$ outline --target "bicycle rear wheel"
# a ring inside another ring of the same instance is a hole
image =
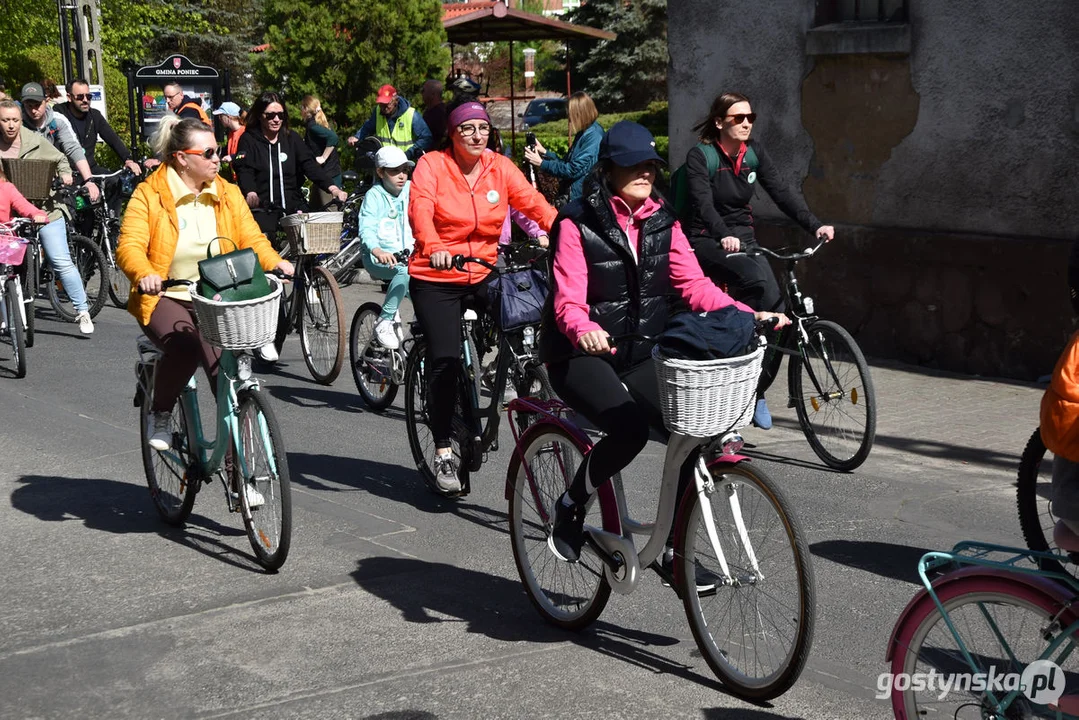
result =
[[[18,288],[14,279],[9,279],[5,282],[4,295],[5,311],[7,323],[4,329],[3,338],[10,346],[13,366],[13,372],[16,378],[25,378],[27,370],[26,345],[22,315],[22,305]]]
[[[942,695],[941,688],[914,688],[909,681],[901,691],[897,686],[902,673],[908,678],[916,673],[923,679],[933,671],[938,677],[964,677],[976,672],[1001,679],[1012,673],[1020,674],[1045,651],[1053,637],[1076,620],[1074,611],[1068,608],[1070,594],[1063,589],[1036,588],[1006,576],[971,575],[939,585],[937,596],[974,661],[974,669],[966,660],[938,608],[924,589],[921,598],[894,632],[891,698],[896,720],[913,720],[924,717],[971,719],[990,717],[1010,718],[1057,717],[1044,703],[1034,704],[1021,692],[1001,714],[994,714],[993,699],[1002,700],[1008,693],[999,689],[972,690],[969,683],[953,687]],[[1074,679],[1079,669],[1079,657],[1059,652],[1049,658],[1064,671],[1056,677],[1062,686],[1067,679],[1069,695],[1077,692]],[[1062,612],[1054,630],[1049,620]]]
[[[405,372],[405,412],[406,432],[414,462],[424,482],[433,493],[446,496],[436,485],[434,465],[436,450],[434,438],[430,425],[428,410],[428,391],[426,367],[426,342],[418,337],[409,354]],[[466,487],[470,478],[459,436],[456,432],[451,434],[451,449],[459,464],[462,487]],[[454,411],[456,425],[463,421],[459,395]]]
[[[820,320],[811,324],[808,329],[808,342],[803,344],[803,356],[792,356],[789,366],[790,393],[803,431],[813,450],[825,464],[837,470],[850,471],[860,466],[869,454],[874,441],[876,418],[875,393],[867,364],[858,346],[846,330],[833,322]]]
[[[301,350],[306,364],[314,379],[321,384],[330,385],[337,378],[342,367],[344,356],[345,334],[342,302],[339,289],[332,275],[324,268],[315,266],[311,269],[306,281],[302,299],[300,335]]]
[[[291,541],[291,499],[288,463],[280,427],[271,409],[261,392],[249,387],[238,394],[237,432],[238,436],[237,456],[233,460],[233,489],[238,493],[246,531],[258,562],[269,571],[281,568],[287,557]],[[246,477],[240,478],[241,458],[246,469]]]
[[[108,244],[109,252],[106,258],[109,265],[109,298],[114,306],[121,309],[126,309],[131,288],[130,281],[119,266],[116,260],[119,235],[119,219],[109,218],[101,231],[106,233],[105,239]]]
[[[152,388],[150,393],[141,401],[139,421],[143,464],[152,500],[159,514],[166,523],[175,526],[181,526],[190,514],[201,481],[195,470],[198,461],[193,451],[195,444],[195,435],[182,401],[177,402],[171,412],[171,446],[167,451],[154,450],[149,444],[149,426],[152,402]]]
[[[566,431],[552,423],[534,424],[518,443],[519,452],[513,453],[507,473],[507,482],[510,486],[509,511],[510,532],[515,563],[529,599],[546,622],[564,629],[577,630],[585,628],[600,615],[609,599],[611,588],[605,577],[603,564],[586,545],[577,563],[561,561],[549,548],[548,541],[553,524],[555,504],[571,482],[586,449]],[[603,523],[598,503],[593,502],[585,523],[602,528]]]
[[[368,408],[376,412],[381,412],[391,405],[398,392],[398,386],[393,382],[394,352],[382,346],[374,337],[374,328],[381,316],[381,306],[376,303],[366,303],[357,310],[352,320],[349,337],[350,366],[357,389]]]
[[[77,269],[86,293],[90,317],[96,317],[102,308],[107,297],[109,281],[108,265],[99,247],[89,239],[81,235],[72,234],[67,238],[72,261]],[[54,270],[52,276],[52,281],[47,284],[47,290],[52,307],[61,318],[72,323],[76,319],[77,313],[62,285],[59,277]]]
[[[745,463],[715,467],[711,470],[716,491],[707,496],[708,507],[703,507],[700,497],[691,489],[682,504],[676,561],[681,563],[683,605],[697,645],[711,669],[734,694],[757,701],[778,697],[792,686],[804,668],[812,641],[815,612],[815,590],[808,546],[788,504],[776,486],[759,468]],[[698,565],[718,578],[724,576],[708,531],[706,512],[711,516],[733,583],[699,595],[696,590]],[[749,547],[740,538],[739,523],[745,527]]]

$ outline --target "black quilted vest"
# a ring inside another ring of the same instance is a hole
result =
[[[673,309],[675,297],[670,281],[669,259],[672,231],[676,218],[665,204],[646,219],[640,233],[638,258],[635,263],[625,231],[621,228],[611,207],[609,193],[590,177],[582,198],[564,207],[559,219],[568,218],[579,228],[588,272],[587,300],[590,319],[613,336],[634,332],[655,336],[662,332]],[[545,362],[556,362],[581,353],[558,329],[554,318],[553,301],[556,281],[552,273],[550,294],[545,308],[540,343],[541,359]],[[619,342],[617,354],[606,358],[620,370],[629,369],[650,357],[652,344],[638,341]],[[557,231],[552,240],[557,252]]]

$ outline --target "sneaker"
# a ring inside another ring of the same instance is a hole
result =
[[[172,425],[171,412],[153,412],[149,420],[149,444],[154,450],[163,451],[167,450],[171,447],[172,441]]]
[[[273,363],[279,359],[279,355],[273,341],[265,345],[258,348],[254,351],[257,358],[258,358],[264,362]]]
[[[265,504],[265,498],[256,488],[253,483],[244,483],[244,493],[248,507],[254,509]]]
[[[83,334],[93,334],[95,328],[93,321],[88,311],[82,311],[77,314],[75,320],[79,327],[80,332]]]
[[[584,542],[583,529],[584,521],[587,510],[586,506],[573,503],[565,492],[555,504],[555,517],[551,534],[548,539],[548,545],[552,552],[563,561],[570,562],[578,562]]]
[[[437,487],[441,492],[448,493],[459,493],[462,489],[462,485],[458,475],[458,464],[457,460],[452,453],[436,455],[435,466],[435,482]]]
[[[765,399],[760,397],[757,402],[754,412],[752,422],[753,425],[763,430],[768,430],[772,428],[772,418]]]
[[[696,592],[702,594],[715,591],[719,576],[704,567],[699,560],[695,560],[695,570]],[[669,586],[674,577],[674,552],[672,548],[666,548],[660,560],[661,577],[664,577],[663,584]]]
[[[393,321],[389,319],[380,319],[374,328],[374,334],[377,341],[384,347],[388,349],[398,349],[400,344],[395,330]]]

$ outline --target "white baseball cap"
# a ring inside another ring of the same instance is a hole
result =
[[[380,148],[377,152],[375,158],[377,168],[395,168],[403,166],[414,167],[415,163],[407,158],[404,152],[400,148],[391,145]]]

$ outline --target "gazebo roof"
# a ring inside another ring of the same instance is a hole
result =
[[[588,39],[599,40],[614,40],[617,34],[587,26],[579,25],[507,7],[503,0],[484,0],[476,2],[452,3],[443,4],[443,23],[449,42],[455,44],[466,44],[474,42]]]

